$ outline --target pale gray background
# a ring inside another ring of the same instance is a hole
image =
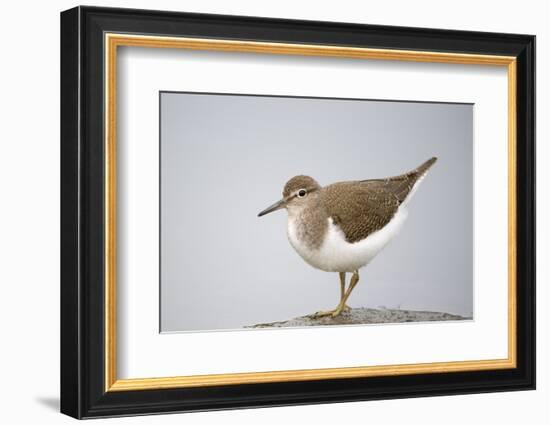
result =
[[[279,211],[261,218],[255,217],[259,211],[280,198],[283,184],[295,174],[310,174],[323,185],[338,181],[386,177],[409,171],[433,155],[440,158],[409,203],[409,216],[402,231],[361,273],[361,280],[350,298],[351,307],[395,308],[440,311],[468,316],[473,316],[473,106],[464,104],[368,101],[177,93],[160,94],[161,116],[161,332],[231,329],[253,324],[287,319],[334,307],[339,299],[338,274],[319,271],[306,264],[291,247],[286,236],[286,211]]]

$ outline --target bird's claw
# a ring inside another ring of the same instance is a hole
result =
[[[335,309],[333,310],[323,311],[319,311],[310,315],[309,317],[313,319],[316,319],[326,317],[335,317],[340,313]]]
[[[319,311],[308,316],[309,318],[316,319],[329,316],[334,318],[335,317],[339,316],[342,312],[352,310],[350,309],[352,308],[347,305],[342,306],[344,307],[337,307],[337,308],[333,310],[323,311]]]
[[[331,311],[319,311],[309,315],[308,317],[312,319],[316,319],[329,316],[335,311],[333,310],[329,310]]]

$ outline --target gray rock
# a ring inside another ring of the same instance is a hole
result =
[[[365,324],[388,323],[422,322],[439,321],[471,320],[471,318],[442,312],[419,311],[390,309],[353,308],[336,317],[328,317],[314,318],[310,316],[303,316],[284,321],[257,324],[248,326],[245,328],[269,328],[292,327],[303,327],[329,325],[350,325]]]

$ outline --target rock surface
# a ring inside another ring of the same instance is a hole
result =
[[[314,318],[310,316],[303,316],[284,321],[257,324],[245,327],[250,328],[306,327],[310,326],[331,325],[350,325],[365,324],[388,323],[422,322],[437,321],[471,320],[471,318],[441,312],[418,311],[391,309],[353,308],[336,317],[328,317]]]

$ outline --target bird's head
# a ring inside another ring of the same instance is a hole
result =
[[[314,179],[308,176],[298,175],[299,176],[292,177],[285,185],[283,189],[283,198],[265,209],[258,214],[259,217],[280,209],[285,208],[290,212],[299,210],[305,206],[311,199],[317,197],[319,190],[321,187]]]

